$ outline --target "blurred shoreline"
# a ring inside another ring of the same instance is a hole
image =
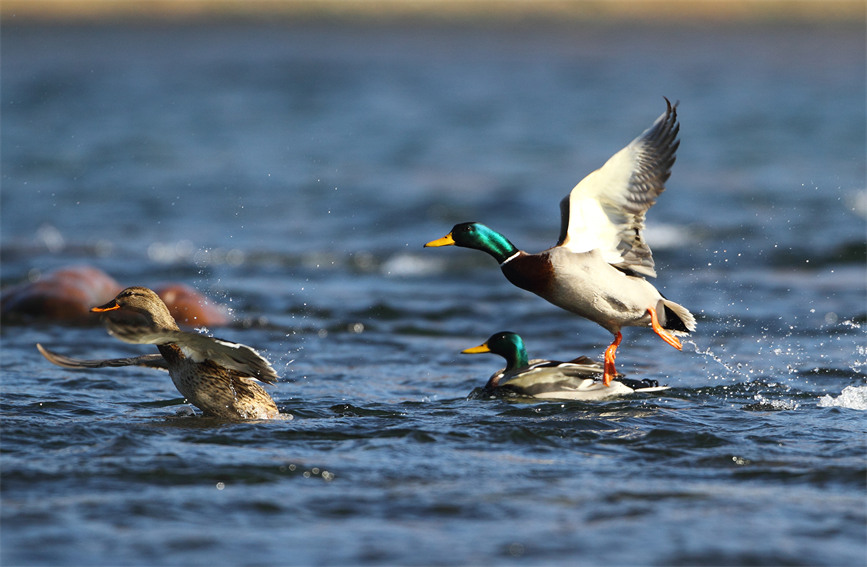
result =
[[[182,22],[205,20],[273,20],[278,21],[325,20],[380,23],[413,21],[451,23],[596,22],[623,22],[634,21],[667,23],[688,22],[735,23],[766,22],[864,24],[867,3],[863,0],[515,0],[3,0],[0,4],[0,19],[5,24],[33,22],[52,23],[101,23],[157,21]]]

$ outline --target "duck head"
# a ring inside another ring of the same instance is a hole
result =
[[[451,245],[475,249],[488,253],[500,263],[502,263],[519,251],[509,240],[499,233],[480,223],[474,222],[456,224],[446,236],[426,243],[424,247],[438,247]]]
[[[517,334],[513,332],[500,332],[491,336],[481,345],[463,350],[463,354],[491,353],[499,355],[506,360],[506,365],[505,372],[510,372],[528,366],[529,362],[527,352],[522,338]]]
[[[105,313],[109,319],[130,324],[145,326],[158,329],[166,329],[177,330],[178,326],[162,299],[153,291],[145,287],[135,286],[123,290],[112,300],[104,305],[92,308],[90,312],[99,313]]]

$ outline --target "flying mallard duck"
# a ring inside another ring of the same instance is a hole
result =
[[[621,328],[625,326],[649,326],[667,343],[680,351],[681,343],[676,336],[695,331],[695,318],[685,307],[664,298],[645,277],[656,277],[651,250],[642,237],[646,212],[664,189],[679,145],[676,107],[666,99],[667,109],[651,127],[609,159],[603,166],[580,181],[561,202],[561,221],[560,238],[555,246],[536,254],[530,254],[518,249],[505,237],[484,225],[474,222],[455,225],[448,235],[424,245],[430,247],[453,245],[484,251],[496,259],[507,279],[516,286],[534,293],[555,305],[596,322],[616,336],[604,355],[604,384],[608,385],[616,374],[615,355],[622,338]]]
[[[479,346],[463,350],[464,354],[493,353],[502,356],[506,361],[506,367],[494,373],[483,388],[473,392],[472,397],[514,397],[559,400],[586,400],[608,398],[638,392],[653,392],[669,389],[665,387],[659,387],[656,381],[646,379],[641,381],[625,379],[620,375],[608,385],[599,380],[603,372],[603,366],[584,356],[565,362],[537,359],[529,360],[522,338],[514,332],[495,333]]]
[[[129,287],[118,294],[116,298],[104,305],[92,308],[91,312],[104,313],[109,334],[125,342],[137,344],[156,344],[160,353],[129,358],[102,360],[81,360],[58,355],[37,344],[38,349],[51,363],[68,368],[87,368],[137,366],[167,370],[176,387],[185,398],[207,415],[230,419],[271,419],[279,414],[276,404],[267,392],[257,383],[274,384],[279,378],[269,362],[253,349],[244,345],[195,333],[181,331],[165,304],[155,292],[145,287]]]

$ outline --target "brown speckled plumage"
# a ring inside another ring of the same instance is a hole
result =
[[[276,417],[280,412],[271,397],[258,382],[271,384],[277,381],[277,375],[266,360],[250,347],[199,334],[181,331],[160,298],[151,290],[142,286],[124,289],[113,301],[92,310],[104,314],[109,333],[126,342],[157,345],[162,360],[155,361],[153,355],[122,359],[88,361],[69,358],[51,352],[37,344],[38,349],[51,362],[69,368],[87,368],[135,365],[167,369],[178,391],[206,415],[228,419],[268,419]]]

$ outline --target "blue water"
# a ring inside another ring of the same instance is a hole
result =
[[[33,347],[37,341],[70,356],[97,359],[152,351],[113,340],[103,329],[44,324],[2,326],[2,418],[0,563],[4,565],[502,565],[864,565],[867,561],[867,359],[865,141],[865,34],[863,26],[716,26],[260,24],[29,26],[5,22],[2,35],[2,285],[11,285],[67,264],[95,264],[126,285],[181,281],[230,306],[236,324],[210,332],[260,348],[285,378],[272,393],[291,421],[228,423],[195,416],[163,373],[130,368],[73,372],[49,365]],[[601,357],[609,333],[509,285],[490,258],[471,250],[421,248],[460,221],[481,220],[532,252],[549,246],[558,238],[558,201],[581,178],[648,126],[664,109],[663,95],[680,101],[681,146],[668,189],[647,217],[662,292],[698,315],[699,329],[678,353],[645,329],[626,330],[617,370],[672,386],[663,394],[601,402],[516,404],[465,399],[501,364],[496,358],[458,354],[501,329],[520,332],[534,358]]]

